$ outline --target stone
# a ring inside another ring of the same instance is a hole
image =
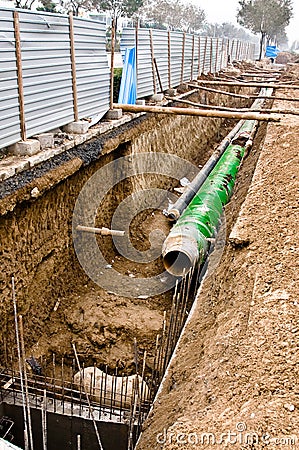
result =
[[[144,106],[145,104],[145,99],[137,99],[135,103],[136,105],[140,105]]]
[[[54,134],[50,133],[44,133],[34,136],[35,140],[36,139],[40,142],[40,146],[41,150],[54,147]]]
[[[155,94],[150,97],[150,100],[154,102],[159,102],[163,101],[164,97],[164,94],[162,93],[158,93],[160,94]]]
[[[15,167],[7,167],[3,168],[0,168],[0,181],[3,181],[15,175]]]
[[[165,93],[167,95],[171,97],[175,97],[177,94],[177,89],[171,88],[169,89],[167,89]]]
[[[40,143],[39,141],[34,139],[30,139],[30,140],[23,141],[19,141],[18,143],[12,145],[8,148],[10,153],[14,155],[21,156],[29,155],[27,156],[29,156],[37,154],[40,150]]]
[[[63,127],[64,132],[72,134],[83,134],[87,133],[88,130],[90,125],[89,122],[85,121],[78,121],[76,122],[72,122],[68,124]]]
[[[105,118],[105,119],[110,120],[117,120],[121,118],[122,116],[122,109],[116,108],[118,109],[111,109],[106,113]]]
[[[36,198],[40,195],[40,192],[38,188],[36,187],[34,187],[31,191],[31,197]]]

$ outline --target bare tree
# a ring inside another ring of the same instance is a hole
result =
[[[292,16],[292,4],[291,0],[240,0],[239,2],[240,8],[238,12],[237,19],[240,24],[249,29],[255,34],[260,34],[260,50],[259,59],[261,59],[264,44],[265,40],[276,40],[277,35],[281,34],[289,23]]]
[[[159,28],[167,28],[172,30],[195,31],[202,30],[205,19],[205,13],[201,8],[189,3],[185,4],[178,0],[149,0],[141,10],[144,21],[147,24],[151,24]]]

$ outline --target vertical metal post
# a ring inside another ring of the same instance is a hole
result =
[[[168,31],[168,86],[170,90],[171,88],[171,33],[172,32]]]
[[[71,11],[69,14],[69,27],[70,49],[71,59],[72,79],[73,101],[74,117],[74,121],[79,121],[78,104],[77,86],[76,67],[75,49],[74,34],[74,25],[73,14]]]
[[[89,396],[84,382],[83,385],[83,386],[85,394],[88,404],[89,411],[93,422],[94,427],[98,442],[99,448],[101,450],[103,450],[103,448],[100,437],[95,420],[93,408],[92,408]],[[80,375],[80,379],[82,382],[82,373],[80,364],[77,352],[76,347],[74,343],[72,343],[72,345],[74,352],[77,365],[79,370]]]
[[[42,405],[42,411],[41,409],[42,415],[42,428],[43,446],[43,450],[47,450],[47,398],[46,389],[44,389],[44,393]]]
[[[28,422],[26,406],[25,392],[24,385],[22,365],[21,346],[20,341],[18,321],[17,310],[17,306],[15,292],[15,288],[14,277],[12,277],[12,294],[14,314],[15,328],[16,339],[17,347],[18,358],[19,368],[20,380],[22,397],[22,401],[24,425],[24,438],[25,450],[29,450],[28,433]]]
[[[191,71],[191,80],[193,80],[194,63],[194,59],[195,43],[195,36],[193,33],[192,46],[192,54]]]
[[[21,345],[22,362],[24,371],[25,393],[26,402],[28,419],[29,439],[30,445],[31,450],[33,450],[33,439],[32,424],[31,419],[30,402],[28,390],[28,383],[26,365],[25,348],[24,339],[23,324],[22,315],[20,315],[19,318],[20,341]]]
[[[185,52],[185,46],[186,34],[184,31],[183,36],[182,51],[182,55],[181,72],[181,81],[180,79],[181,84],[183,83],[184,79],[184,68]]]
[[[110,109],[113,109],[113,105],[114,85],[114,60],[115,44],[116,24],[114,17],[112,20],[111,37],[111,50],[110,79]]]
[[[198,38],[198,79],[201,75],[201,67],[200,63],[201,53],[201,41],[199,36]]]
[[[15,10],[13,14],[14,22],[15,48],[16,54],[16,63],[17,71],[18,89],[19,107],[20,127],[20,131],[22,140],[25,141],[26,139],[26,123],[25,118],[24,97],[23,78],[22,67],[21,44],[20,32],[19,17],[19,13]]]
[[[153,84],[154,94],[158,93],[157,92],[156,81],[156,75],[154,59],[154,51],[153,40],[152,29],[150,29],[149,32],[150,40],[151,58],[152,66],[152,70]]]

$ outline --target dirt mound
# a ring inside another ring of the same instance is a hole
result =
[[[298,61],[298,54],[297,56],[292,53],[288,52],[280,52],[276,58],[276,63],[279,64],[286,64],[292,62],[296,62],[297,59]]]

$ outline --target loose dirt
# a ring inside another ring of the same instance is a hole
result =
[[[228,241],[221,262],[213,274],[207,278],[197,298],[194,311],[181,338],[175,357],[171,364],[161,392],[148,418],[137,450],[162,449],[227,448],[249,449],[299,448],[299,350],[298,346],[299,328],[299,285],[298,242],[299,238],[298,213],[299,164],[298,147],[299,116],[285,116],[279,124],[269,124],[265,141],[260,154],[252,182],[247,181],[246,166],[254,154],[245,161],[239,179],[239,188],[226,210],[228,221]],[[246,184],[251,184],[235,227],[231,230],[230,218],[234,215],[240,193]],[[274,108],[290,108],[290,102],[274,101]],[[277,92],[290,98],[298,96],[298,90]],[[298,81],[299,71],[298,64],[291,67],[292,74]]]

